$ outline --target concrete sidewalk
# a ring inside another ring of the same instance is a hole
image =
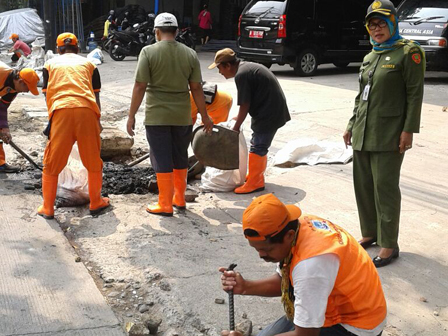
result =
[[[41,200],[40,196],[30,193],[16,194],[12,185],[22,182],[9,180],[8,176],[0,175],[0,253],[2,257],[0,261],[0,335],[14,335],[89,336],[100,335],[117,336],[124,335],[119,322],[97,288],[83,263],[75,262],[76,255],[55,220],[47,221],[36,216],[35,209]]]

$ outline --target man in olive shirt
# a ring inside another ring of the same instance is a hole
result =
[[[289,113],[285,96],[279,83],[276,78],[265,66],[250,62],[241,62],[237,59],[234,51],[229,48],[224,48],[216,53],[215,60],[213,64],[209,66],[209,70],[218,67],[219,71],[226,79],[235,78],[235,82],[238,90],[238,99],[239,111],[234,128],[235,131],[239,131],[241,125],[249,113],[251,117],[251,127],[253,131],[249,156],[248,176],[244,185],[235,189],[235,193],[240,194],[244,194],[265,190],[264,175],[267,163],[267,153],[273,139],[278,129],[291,119]]]
[[[173,216],[173,206],[180,209],[185,209],[185,195],[188,164],[188,154],[187,150],[191,139],[192,129],[192,123],[189,93],[189,86],[202,119],[205,132],[210,132],[213,125],[206,112],[200,66],[196,52],[182,44],[175,41],[178,26],[176,18],[171,13],[160,13],[155,20],[155,30],[157,43],[146,47],[141,51],[136,72],[135,81],[127,125],[127,130],[130,135],[134,136],[135,116],[146,91],[146,115],[144,123],[146,127],[146,133],[150,148],[150,155],[151,163],[157,175],[157,180],[159,191],[159,203],[147,207],[147,212],[164,216]]]

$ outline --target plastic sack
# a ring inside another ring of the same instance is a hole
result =
[[[282,167],[293,167],[302,164],[313,165],[339,163],[346,164],[352,159],[353,151],[351,148],[346,148],[342,141],[335,142],[326,140],[319,140],[311,138],[303,138],[290,141],[280,150],[277,153],[274,160],[274,165]]]
[[[227,192],[232,191],[237,187],[243,184],[245,181],[247,169],[248,149],[242,128],[239,134],[239,169],[231,170],[222,170],[211,167],[206,167],[205,172],[202,174],[200,187],[201,191],[216,192]],[[220,123],[217,125],[231,129],[236,121],[234,119],[226,122]]]
[[[87,55],[87,59],[91,62],[96,65],[98,65],[102,64],[104,60],[104,56],[101,50],[102,49],[96,48]]]
[[[88,173],[86,169],[83,165],[80,158],[77,144],[75,144],[72,149],[71,153],[66,166],[59,175],[56,204],[56,207],[70,207],[84,205],[90,202],[88,191]]]

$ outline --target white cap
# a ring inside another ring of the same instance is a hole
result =
[[[164,27],[178,27],[178,23],[176,18],[173,14],[165,12],[166,13],[160,13],[155,19],[154,26],[155,28]]]

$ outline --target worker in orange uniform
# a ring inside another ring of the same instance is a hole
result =
[[[254,199],[244,212],[242,218],[243,233],[249,244],[264,261],[277,264],[276,271],[272,276],[256,280],[245,279],[240,273],[220,267],[222,289],[233,294],[271,297],[280,296],[285,311],[285,315],[262,330],[257,336],[381,336],[386,323],[387,307],[380,279],[374,264],[365,250],[348,232],[328,220],[312,215],[303,214],[300,208],[291,204],[284,205],[274,194],[267,194]],[[221,336],[243,336],[237,331],[223,331]],[[228,251],[229,255],[234,255],[235,251]]]
[[[101,86],[100,76],[97,67],[85,58],[78,55],[77,37],[71,33],[63,33],[57,37],[57,48],[60,56],[49,60],[44,66],[43,74],[44,80],[43,91],[46,95],[46,100],[49,113],[50,127],[48,134],[49,138],[44,156],[44,165],[42,181],[43,204],[38,209],[38,214],[47,219],[54,219],[54,203],[56,196],[58,180],[58,176],[66,164],[75,141],[77,141],[81,159],[88,172],[88,178],[90,202],[90,212],[93,216],[109,206],[109,198],[101,198],[103,162],[100,157],[101,142],[100,105],[99,93]]]
[[[216,93],[209,104],[206,96],[206,109],[209,116],[212,120],[214,125],[227,121],[233,102],[231,95],[227,93],[216,89]],[[198,109],[194,101],[192,94],[190,93],[191,112],[193,122],[193,126],[195,124],[197,119]]]
[[[10,132],[8,123],[7,112],[8,108],[19,92],[27,92],[31,91],[32,94],[37,95],[39,94],[37,87],[39,81],[39,77],[33,69],[25,68],[19,71],[9,67],[4,63],[0,61],[0,173],[14,173],[19,171],[19,168],[10,165],[6,163],[5,153],[3,147],[3,142],[8,143],[12,139]]]

